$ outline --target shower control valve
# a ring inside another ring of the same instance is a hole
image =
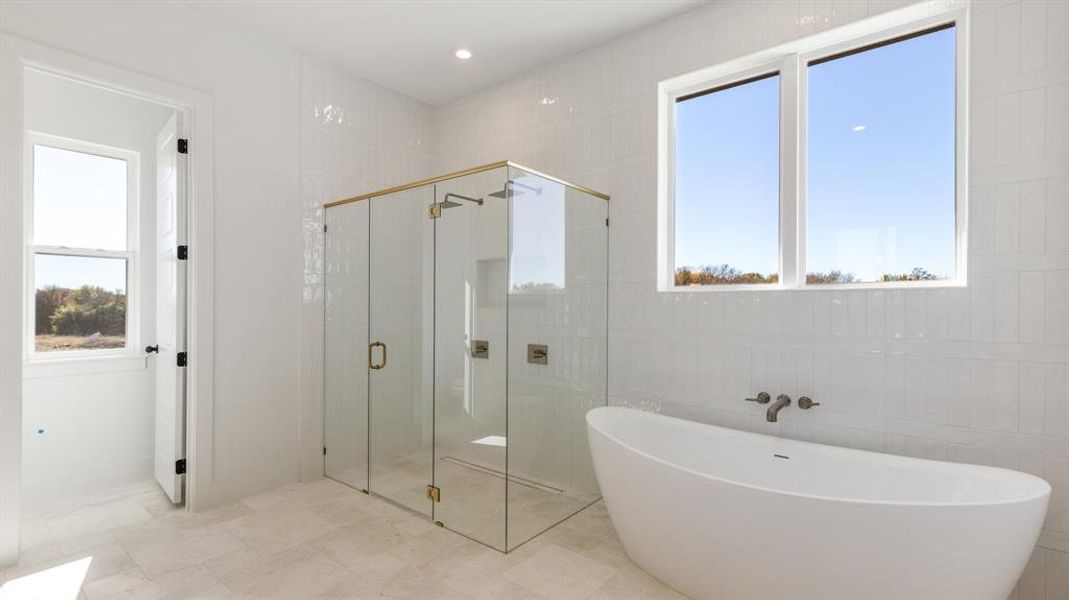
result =
[[[746,401],[755,402],[759,404],[765,404],[769,403],[771,399],[770,395],[766,392],[761,392],[754,398],[746,398]]]
[[[798,404],[799,408],[806,410],[811,408],[815,406],[819,406],[821,404],[819,402],[815,402],[810,398],[806,396],[798,398]]]

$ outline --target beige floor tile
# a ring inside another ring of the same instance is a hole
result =
[[[308,504],[307,511],[336,527],[342,527],[369,520],[373,518],[373,514],[366,510],[369,500],[365,495],[359,492],[353,492],[338,496],[333,496]]]
[[[183,510],[170,513],[159,519],[177,528],[199,528],[224,523],[243,516],[250,515],[254,512],[243,503],[237,502],[196,513],[192,513]]]
[[[510,581],[528,590],[545,597],[562,599],[585,598],[599,588],[616,573],[609,567],[560,546],[548,545],[526,560],[505,572],[504,577]]]
[[[388,553],[397,557],[410,566],[424,566],[465,551],[473,552],[477,549],[485,547],[480,544],[441,527],[435,527],[430,530],[411,537],[390,549]]]
[[[197,565],[203,562],[244,549],[244,545],[220,525],[214,525],[198,528],[187,527],[177,528],[162,526],[155,522],[113,530],[112,534],[146,575],[153,576]]]
[[[475,599],[482,600],[545,600],[530,590],[499,577],[489,581],[482,589],[472,595]]]
[[[365,582],[362,578],[310,547],[299,546],[282,553],[265,562],[240,569],[223,577],[223,581],[232,591],[254,598],[303,598],[330,597],[347,588],[356,588]]]
[[[92,505],[73,512],[68,515],[55,518],[48,521],[49,530],[58,545],[65,554],[78,552],[114,541],[108,530],[125,525],[151,520],[152,516],[146,509],[134,500],[127,499]]]
[[[105,545],[62,557],[52,562],[52,566],[89,558],[89,564],[84,581],[90,582],[138,567],[125,550],[118,543],[110,543]]]
[[[129,594],[135,590],[144,588],[150,581],[138,568],[134,567],[87,583],[82,588],[89,600],[102,600],[124,594]]]
[[[644,572],[636,568],[623,571],[618,571],[589,597],[592,600],[686,600],[686,597],[671,589]]]
[[[445,584],[436,574],[425,568],[417,566],[409,566],[398,572],[381,586],[378,594],[384,598],[406,599],[431,598],[446,600],[472,600],[470,596]]]
[[[451,553],[442,555],[439,559],[427,565],[445,585],[474,597],[491,598],[499,596],[524,598],[535,597],[533,593],[505,579],[503,575],[508,569],[523,561],[514,555],[506,555],[496,550],[478,544],[470,546],[457,547]]]
[[[405,542],[408,538],[402,533],[393,528],[375,521],[370,521],[349,526],[311,541],[310,545],[337,562],[355,570],[363,566],[371,559],[380,564],[384,562],[380,556]],[[403,558],[391,555],[395,564],[404,565]]]
[[[119,593],[103,597],[103,600],[226,600],[239,598],[240,595],[226,587],[208,570],[199,565],[169,572],[155,578],[132,582]]]
[[[51,580],[48,569],[84,570],[84,583],[78,600],[281,598],[296,600],[317,597],[350,600],[378,598],[483,600],[597,598],[677,600],[680,596],[637,568],[628,559],[614,533],[603,505],[599,502],[506,555],[432,523],[429,519],[327,479],[313,483],[291,486],[197,514],[167,507],[154,483],[130,487],[64,505],[69,512],[43,506],[24,530],[39,550],[27,552],[20,566],[0,572],[0,582],[16,581],[20,587],[0,585],[0,600],[9,600],[13,591]],[[56,537],[62,538],[68,553],[64,555]]]
[[[46,565],[53,564],[63,556],[59,546],[53,542],[42,544],[29,548],[23,548],[20,553],[19,562],[15,565],[6,569],[0,570],[0,583],[23,576],[46,567]]]
[[[262,556],[270,556],[327,534],[337,529],[334,525],[307,511],[279,504],[226,522],[221,525],[229,534],[243,543],[245,547]]]

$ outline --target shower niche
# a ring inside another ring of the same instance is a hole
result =
[[[586,440],[585,413],[606,403],[607,351],[607,196],[505,161],[325,205],[325,475],[419,513],[448,528],[506,553],[600,498]]]

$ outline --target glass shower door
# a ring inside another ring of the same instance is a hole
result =
[[[434,340],[435,398],[435,482],[441,498],[435,506],[434,518],[448,528],[500,550],[505,550],[505,503],[507,464],[506,368],[507,364],[507,301],[508,205],[504,194],[507,170],[503,167],[438,183],[436,187],[435,252]]]
[[[508,357],[509,455],[507,536],[509,551],[597,500],[599,493],[587,441],[585,415],[590,409],[607,404],[607,345],[608,201],[519,167],[510,167],[510,240],[508,302],[509,353]]]
[[[434,200],[434,186],[425,186],[370,199],[370,285],[369,289],[370,341],[366,351],[369,374],[369,490],[374,493],[415,511],[432,517],[432,506],[427,491],[432,482],[433,434],[432,345],[433,324],[433,224],[427,216],[428,207]]]
[[[326,212],[325,272],[324,411],[324,471],[326,476],[360,490],[368,489],[368,379],[367,356],[368,330],[368,250],[369,202],[357,202],[334,207]]]

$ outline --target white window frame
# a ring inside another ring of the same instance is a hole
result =
[[[660,292],[707,292],[965,287],[967,282],[968,57],[968,7],[955,6],[952,0],[939,0],[897,10],[794,41],[754,54],[662,81],[658,87],[658,251],[657,287]],[[806,160],[807,70],[810,62],[940,27],[953,23],[955,30],[955,271],[951,279],[931,281],[868,282],[849,284],[807,284],[805,276],[806,222]],[[777,72],[780,84],[780,127],[779,282],[772,284],[733,284],[690,286],[675,286],[675,217],[674,196],[676,104],[678,98]]]
[[[28,365],[128,357],[141,357],[140,338],[140,224],[140,152],[34,131],[27,131],[25,137],[24,172],[25,190],[24,206],[25,256],[24,363]],[[34,146],[43,146],[126,161],[127,168],[127,249],[118,251],[73,247],[37,245],[34,239]],[[80,257],[114,258],[126,260],[126,344],[124,348],[38,352],[35,345],[36,297],[36,258],[37,254]]]

